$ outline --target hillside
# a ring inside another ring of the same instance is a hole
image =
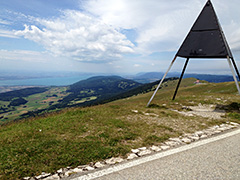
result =
[[[42,172],[48,172],[52,173],[61,168],[69,166],[73,168],[77,166],[99,161],[115,156],[120,156],[124,157],[129,153],[132,148],[154,145],[159,145],[170,137],[175,137],[200,130],[204,128],[229,121],[240,122],[240,97],[233,82],[221,83],[214,83],[194,84],[195,78],[184,79],[175,102],[171,100],[177,81],[168,81],[163,84],[163,88],[159,90],[151,106],[147,109],[146,105],[153,92],[145,93],[97,106],[81,108],[77,107],[67,109],[41,117],[32,118],[0,126],[0,179],[16,179],[28,176],[38,175]],[[222,110],[226,112],[224,116],[214,119],[197,115],[187,116],[183,115],[189,111],[186,107],[191,106],[201,106],[211,106],[215,107],[217,111]]]
[[[7,92],[5,93],[0,93],[0,120],[3,122],[7,122],[21,118],[24,118],[34,116],[41,114],[58,110],[68,107],[79,106],[88,106],[96,104],[100,104],[109,99],[117,95],[128,91],[141,85],[140,83],[117,76],[98,76],[77,82],[67,87],[43,87],[29,88]]]
[[[70,94],[64,98],[63,99],[61,103],[61,105],[67,105],[69,106],[74,105],[79,103],[77,102],[88,104],[87,102],[91,101],[91,103],[100,102],[116,95],[137,87],[141,85],[141,84],[136,82],[132,80],[125,79],[121,77],[117,76],[96,76],[98,77],[94,77],[84,80],[80,81],[72,85],[70,85],[68,90],[66,91],[70,93]],[[87,99],[85,100],[87,101],[83,102],[83,98]]]

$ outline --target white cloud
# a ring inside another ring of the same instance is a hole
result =
[[[9,21],[4,20],[0,18],[0,24],[8,25],[11,24]]]
[[[16,50],[12,51],[6,50],[0,50],[0,54],[1,60],[5,60],[9,61],[9,60],[13,61],[17,61],[24,62],[22,61],[31,62],[44,62],[48,61],[52,58],[48,53],[44,52],[29,51],[23,50]]]
[[[4,30],[0,29],[0,37],[4,37],[13,38],[17,38],[19,37],[15,35],[12,31]]]
[[[179,44],[183,39],[190,28],[193,22],[194,18],[199,12],[202,5],[199,0],[193,2],[188,0],[181,1],[177,0],[168,1],[162,0],[150,0],[146,1],[140,0],[133,0],[129,1],[125,0],[118,0],[114,1],[104,0],[91,0],[86,2],[85,8],[91,13],[97,16],[105,22],[119,28],[128,29],[135,29],[138,35],[137,34],[136,42],[138,46],[137,51],[142,54],[149,54],[153,52],[166,51],[176,49]]]
[[[201,0],[173,0],[169,1],[163,0],[130,0],[132,1],[124,0],[90,0],[86,1],[85,8],[87,11],[98,17],[106,23],[118,28],[129,29],[134,29],[137,33],[136,41],[137,45],[136,51],[142,54],[150,54],[154,52],[173,51],[177,50],[187,34],[200,12],[206,2]],[[238,0],[231,0],[227,2],[222,0],[217,0],[212,2],[218,15],[224,29],[227,29],[226,34],[228,38],[229,35],[229,42],[233,42],[234,48],[240,49],[240,40],[231,37],[237,35],[238,30],[232,28],[231,31],[228,27],[233,20],[239,27],[239,12],[238,8],[240,4]]]
[[[19,36],[23,36],[28,39],[43,45],[49,51],[58,56],[64,56],[71,57],[77,60],[84,61],[110,61],[119,58],[123,54],[128,53],[132,53],[134,45],[122,34],[112,27],[91,16],[82,13],[78,11],[68,10],[64,11],[62,16],[56,19],[48,20],[50,19],[35,19],[42,27],[42,28],[32,25],[31,26],[25,25],[25,29],[21,31],[16,31],[15,34]]]

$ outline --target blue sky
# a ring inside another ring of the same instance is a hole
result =
[[[172,59],[201,10],[206,2],[205,0],[173,0],[169,1],[163,0],[133,0],[129,1],[125,0],[9,0],[0,2],[0,70],[10,70],[42,72],[45,71],[66,71],[110,73],[126,73],[130,74],[153,71],[162,72],[166,71]],[[239,9],[240,4],[239,0],[212,0],[215,9],[239,68],[240,60],[240,13]],[[227,74],[231,74],[226,60],[191,60],[187,72],[196,73]],[[179,58],[173,67],[172,71],[181,71],[185,59]]]

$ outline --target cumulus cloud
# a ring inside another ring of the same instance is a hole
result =
[[[150,0],[146,1],[140,0],[116,0],[112,1],[106,0],[90,0],[85,2],[85,9],[89,12],[100,18],[103,21],[116,27],[126,29],[133,29],[137,32],[136,42],[137,46],[136,51],[142,54],[150,54],[154,52],[173,51],[177,50],[184,39],[201,10],[206,1],[198,0],[173,0],[169,1],[163,0]],[[215,9],[228,36],[230,42],[234,42],[233,47],[240,49],[240,46],[235,42],[233,36],[237,35],[237,30],[226,28],[230,25],[231,21],[235,22],[239,25],[239,15],[238,6],[239,2],[236,0],[231,0],[226,3],[224,0],[213,1]]]
[[[131,1],[123,0],[110,1],[106,0],[91,0],[86,2],[85,8],[91,13],[97,16],[106,23],[114,26],[119,28],[128,29],[134,29],[137,33],[136,43],[138,46],[137,51],[142,54],[150,54],[154,52],[165,51],[171,51],[176,49],[179,44],[183,39],[192,24],[203,4],[200,0],[197,0],[193,2],[188,0],[181,1],[175,0],[170,1],[160,0],[150,0],[146,1],[132,0]]]
[[[14,35],[21,36],[26,38],[42,45],[49,51],[58,56],[65,56],[73,58],[77,60],[90,62],[95,61],[111,61],[120,57],[124,54],[133,52],[134,45],[122,34],[114,28],[106,24],[94,17],[89,15],[83,14],[82,12],[73,10],[67,10],[63,12],[61,17],[54,19],[36,19],[39,25],[40,26],[32,25],[25,25],[25,30],[16,31]]]
[[[177,51],[200,12],[206,2],[201,0],[173,0],[169,1],[163,0],[150,0],[146,1],[140,0],[89,0],[85,1],[80,1],[81,11],[71,10],[64,10],[59,18],[45,19],[39,19],[31,17],[26,17],[29,21],[24,30],[16,31],[15,35],[24,37],[42,45],[50,52],[57,56],[63,56],[70,57],[77,60],[92,62],[102,62],[115,60],[127,53],[134,53],[142,55],[148,55],[156,52]],[[217,0],[213,2],[216,11],[224,30],[231,48],[236,51],[240,51],[240,39],[239,21],[238,0],[229,0],[227,4],[222,0]],[[134,38],[130,38],[132,32]]]

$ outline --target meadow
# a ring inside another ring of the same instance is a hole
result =
[[[13,122],[0,126],[0,179],[20,179],[24,177],[38,175],[42,172],[52,173],[61,168],[69,166],[73,167],[103,160],[107,158],[119,156],[124,157],[134,148],[153,145],[158,145],[165,141],[171,137],[177,137],[185,133],[189,133],[204,129],[210,126],[220,124],[229,121],[240,123],[240,97],[233,82],[219,83],[211,83],[193,84],[197,80],[193,78],[183,79],[179,92],[174,102],[171,100],[177,81],[170,81],[163,84],[163,88],[159,90],[152,104],[148,108],[146,105],[153,92],[142,94],[96,106],[81,108],[66,108],[59,112],[48,113],[44,116],[25,119],[17,122]],[[188,117],[173,111],[173,109],[183,111],[183,106],[196,105],[201,104],[211,104],[218,105],[218,107],[225,107],[226,115],[220,119],[211,119],[198,116]],[[31,97],[42,101],[42,97]],[[57,92],[52,92],[51,95]]]

